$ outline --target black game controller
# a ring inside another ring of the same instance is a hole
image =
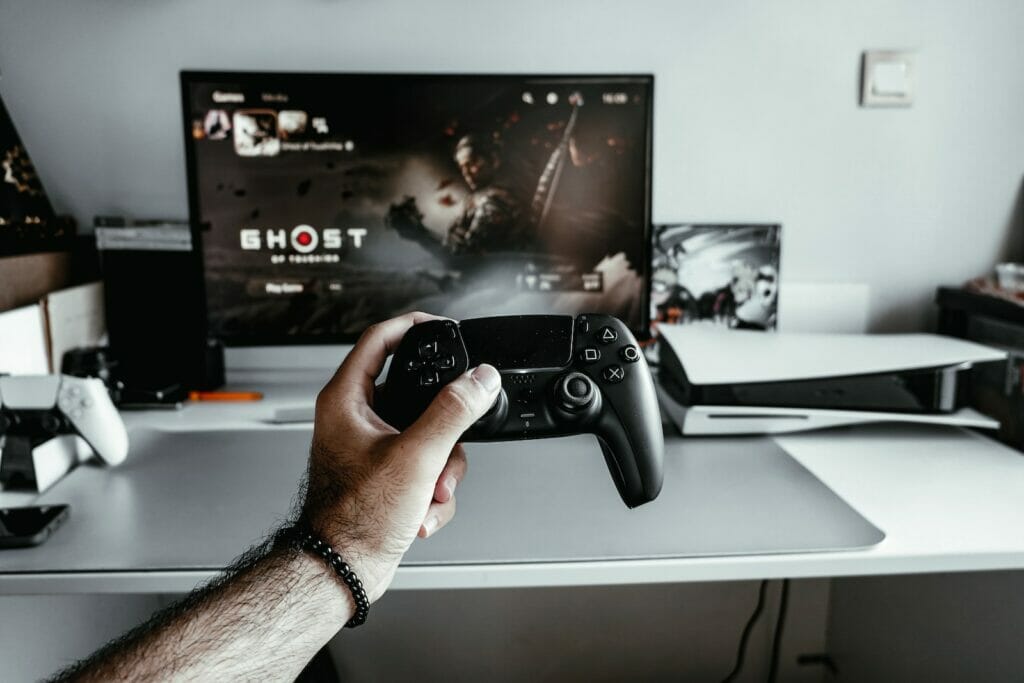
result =
[[[481,318],[461,321],[439,320],[418,324],[407,332],[396,351],[376,406],[381,416],[399,430],[413,424],[445,385],[479,363],[490,363],[502,373],[502,389],[493,407],[460,440],[472,442],[517,440],[590,433],[596,434],[616,486],[625,504],[632,508],[655,499],[661,490],[663,475],[663,434],[654,385],[645,360],[630,330],[620,321],[612,316],[588,314],[579,316],[539,315]]]

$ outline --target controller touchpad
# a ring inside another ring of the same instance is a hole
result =
[[[460,323],[460,331],[468,353],[470,368],[485,362],[501,370],[534,370],[565,367],[570,364],[572,355],[572,336],[574,320],[571,316],[549,315],[530,316],[506,316],[465,320]]]

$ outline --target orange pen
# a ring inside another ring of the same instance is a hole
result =
[[[263,396],[262,392],[243,392],[221,391],[191,391],[189,394],[189,401],[215,401],[234,402],[257,401],[262,400]]]

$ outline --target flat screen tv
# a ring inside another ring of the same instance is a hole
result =
[[[210,333],[230,345],[352,342],[367,325],[415,309],[459,319],[501,314],[602,312],[617,315],[645,337],[649,321],[652,75],[446,75],[213,72],[185,71],[181,75],[191,220],[202,245]]]

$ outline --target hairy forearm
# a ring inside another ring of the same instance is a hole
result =
[[[236,680],[240,679],[293,680],[314,654],[338,632],[355,611],[347,588],[314,556],[288,548],[271,550],[257,549],[243,559],[221,579],[197,591],[121,639],[110,644],[88,659],[59,675],[58,680],[81,681],[136,680]]]

